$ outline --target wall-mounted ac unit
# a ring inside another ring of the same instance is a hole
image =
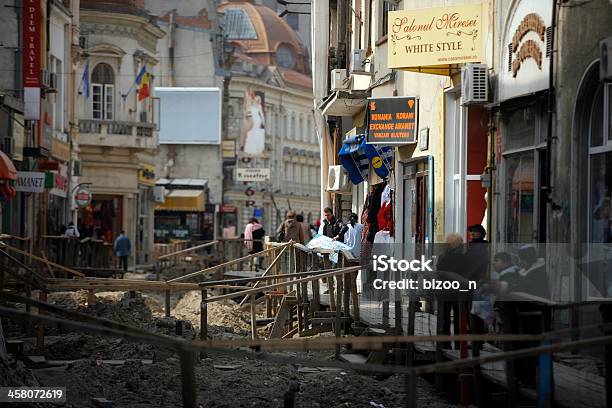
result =
[[[52,90],[53,89],[57,90],[58,86],[57,78],[57,74],[52,72],[50,73],[49,74],[49,86]]]
[[[348,177],[342,166],[337,165],[333,166],[329,166],[328,173],[328,181],[326,190],[339,193],[350,193],[351,191]]]
[[[51,78],[50,80],[51,73],[48,70],[44,69],[42,70],[41,71],[41,80],[43,87],[48,88],[52,87],[50,85]]]
[[[165,187],[163,186],[154,186],[153,192],[154,196],[154,201],[157,203],[164,203],[165,201]]]
[[[464,105],[473,104],[483,104],[488,102],[488,72],[486,64],[468,64],[462,67],[461,76],[462,99]]]
[[[336,91],[344,90],[348,90],[350,84],[350,80],[347,76],[347,72],[346,69],[333,69],[330,74],[331,78],[331,91],[335,92]]]
[[[354,49],[352,53],[351,64],[351,72],[366,72],[366,63],[367,65],[366,56],[366,49]]]
[[[612,36],[605,39],[600,42],[600,80],[612,80]]]
[[[14,153],[14,145],[13,138],[11,137],[4,137],[2,141],[2,145],[0,146],[0,150],[6,154],[10,157],[13,157]]]

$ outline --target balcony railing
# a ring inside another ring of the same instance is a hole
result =
[[[157,148],[157,139],[155,129],[155,124],[136,122],[115,121],[80,119],[79,124],[79,143],[85,145],[94,145],[122,147],[135,148]]]

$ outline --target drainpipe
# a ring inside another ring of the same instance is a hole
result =
[[[555,106],[554,73],[555,38],[557,11],[557,1],[554,0],[552,8],[551,31],[551,52],[549,60],[549,75],[548,98],[548,118],[547,127],[546,150],[546,161],[545,184],[542,188],[546,190],[546,194],[547,202],[551,204],[551,209],[554,210],[558,208],[558,205],[554,203],[552,195],[552,153],[553,131],[553,125]],[[551,226],[546,226],[549,231]],[[545,232],[548,239],[548,231]]]

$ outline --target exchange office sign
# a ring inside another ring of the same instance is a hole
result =
[[[236,181],[243,182],[252,182],[265,181],[270,179],[270,168],[236,168]]]
[[[27,192],[40,193],[44,191],[45,185],[45,173],[41,172],[17,172],[17,179],[15,183],[15,190],[19,192]]]
[[[390,97],[386,98],[368,98],[367,123],[367,130],[366,143],[371,144],[408,144],[416,142],[416,134],[418,114],[418,99],[415,97]]]
[[[390,49],[388,53],[388,62],[389,68],[403,68],[446,65],[482,61],[482,6],[480,4],[413,10],[402,10],[389,12],[388,25],[388,32],[390,36]]]

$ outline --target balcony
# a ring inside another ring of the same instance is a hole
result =
[[[158,138],[155,124],[135,122],[111,121],[81,119],[79,122],[79,145],[103,146],[136,149],[156,149],[158,146]]]

